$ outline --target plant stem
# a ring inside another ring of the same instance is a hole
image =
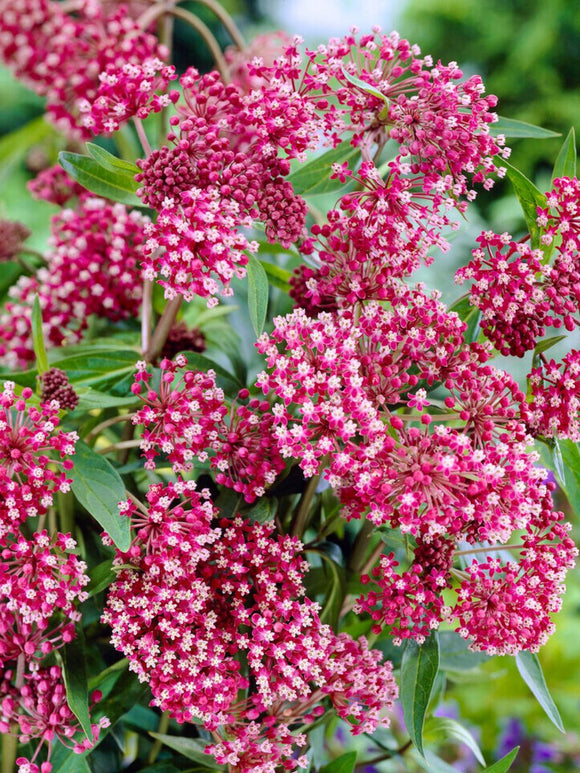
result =
[[[176,318],[183,299],[179,294],[168,302],[162,315],[158,322],[150,343],[148,350],[144,353],[144,357],[147,362],[153,362],[158,358],[161,352]]]
[[[156,739],[150,751],[148,758],[148,764],[152,765],[155,762],[163,744],[159,739]],[[161,716],[158,727],[157,732],[164,735],[168,730],[170,717],[168,711],[164,711]]]
[[[133,121],[135,128],[143,149],[146,155],[149,156],[152,151],[141,119],[137,117],[133,117]]]
[[[183,20],[199,33],[209,49],[222,78],[225,82],[229,82],[229,71],[227,63],[217,40],[208,26],[200,19],[191,12],[181,8],[174,7],[168,10],[174,16]]]
[[[300,499],[299,505],[293,516],[289,532],[291,536],[295,536],[301,539],[306,529],[307,525],[310,506],[320,479],[320,473],[311,477]]]
[[[2,742],[1,746],[2,754],[2,758],[1,773],[13,773],[16,768],[16,760],[18,752],[18,740],[17,736],[10,733],[2,734]],[[16,732],[16,728],[12,729]]]
[[[141,309],[141,336],[142,352],[145,353],[149,347],[150,343],[151,330],[152,308],[153,281],[149,279],[145,279],[143,282],[143,293]]]
[[[95,426],[88,435],[84,438],[85,442],[88,442],[101,433],[104,429],[117,423],[131,420],[134,415],[133,413],[129,413],[112,417],[106,420]]]
[[[370,759],[362,761],[355,766],[355,771],[382,761],[398,756],[403,755],[412,745],[412,741],[409,739],[404,745],[395,750],[385,752],[382,754]]]
[[[246,46],[245,41],[239,29],[230,14],[215,0],[197,0],[200,4],[205,6],[211,10],[221,21],[237,47],[242,51]]]
[[[453,556],[462,556],[495,551],[506,550],[521,550],[526,546],[523,544],[513,544],[511,545],[498,545],[487,547],[476,548],[462,551],[457,551]]]
[[[112,451],[126,449],[135,448],[139,446],[142,440],[139,439],[133,439],[129,440],[122,440],[117,443],[113,444],[101,449],[95,449],[96,453],[103,455]]]

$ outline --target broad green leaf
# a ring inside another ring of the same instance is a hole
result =
[[[471,343],[477,341],[480,331],[480,325],[481,313],[480,309],[475,306],[471,305],[469,295],[465,295],[452,305],[449,310],[456,313],[462,321],[466,323],[467,327],[464,334],[466,342]]]
[[[86,353],[67,356],[53,362],[53,366],[64,370],[73,386],[89,387],[97,391],[106,392],[112,396],[127,397],[130,393],[130,387],[134,379],[135,365],[140,356],[135,350],[117,349],[110,350],[94,347]]]
[[[557,471],[560,478],[560,482],[569,503],[578,516],[580,513],[580,450],[577,443],[567,439],[558,439],[557,446],[562,464],[566,472],[565,478],[560,471]]]
[[[270,284],[282,290],[287,293],[290,289],[289,280],[293,273],[279,266],[262,260],[260,262],[268,277],[268,280]]]
[[[100,524],[121,551],[127,551],[131,543],[130,519],[119,514],[118,503],[126,498],[125,487],[118,473],[104,457],[98,454],[80,439],[76,445],[74,460],[74,468],[69,472],[72,479],[72,490],[79,501]]]
[[[228,371],[223,367],[209,358],[196,352],[185,351],[183,353],[188,361],[189,369],[194,369],[206,372],[211,369],[215,371],[216,377],[216,383],[228,394],[237,394],[238,391],[244,387],[236,376]]]
[[[323,561],[323,567],[326,571],[325,599],[320,617],[321,621],[336,627],[346,592],[346,574],[344,568],[327,553],[331,552],[323,549],[316,548],[308,551],[315,553],[320,556]]]
[[[85,666],[85,656],[81,638],[77,638],[60,650],[63,669],[63,677],[65,685],[68,705],[78,720],[89,740],[93,741],[93,735],[88,704],[88,690]]]
[[[350,74],[343,66],[342,70],[344,77],[353,85],[365,92],[370,94],[383,101],[388,105],[388,98],[381,91],[371,84],[368,83],[357,76]]]
[[[356,752],[349,752],[336,759],[320,768],[319,773],[353,773],[356,764],[357,754]]]
[[[87,142],[86,147],[90,154],[101,166],[110,171],[115,172],[118,170],[129,172],[134,176],[140,173],[139,167],[133,163],[119,158],[115,156],[96,144]]]
[[[80,399],[76,410],[84,410],[84,411],[136,404],[136,399],[134,395],[127,397],[116,396],[86,387],[77,387],[75,391]]]
[[[32,147],[52,135],[56,135],[56,130],[41,116],[32,120],[23,126],[4,136],[0,140],[0,180],[5,179],[12,170],[28,153]]]
[[[500,134],[504,135],[506,139],[527,138],[541,139],[554,138],[562,135],[553,131],[524,122],[499,116],[498,122],[489,125],[490,134],[495,137]]]
[[[143,207],[142,203],[135,193],[139,186],[135,181],[132,172],[120,168],[113,171],[104,167],[92,157],[66,151],[62,151],[59,155],[59,161],[64,170],[81,185],[96,195],[130,206]]]
[[[560,715],[548,689],[539,660],[536,654],[525,651],[516,654],[516,663],[520,674],[554,725],[564,734],[565,731]]]
[[[451,631],[441,631],[438,633],[440,653],[440,659],[439,666],[442,670],[465,671],[472,670],[490,659],[485,653],[471,651],[466,640],[461,637],[458,633]]]
[[[425,741],[429,737],[436,740],[445,740],[452,739],[458,741],[468,747],[481,765],[486,765],[485,760],[477,743],[471,733],[457,721],[451,718],[445,717],[430,717],[425,724],[424,733]]]
[[[211,765],[217,770],[225,770],[224,766],[215,764],[211,755],[206,754],[203,750],[208,744],[200,740],[154,732],[148,734],[155,739],[161,741],[163,744],[176,751],[183,756],[193,761],[207,765]]]
[[[31,317],[31,322],[33,345],[34,352],[36,356],[37,372],[41,374],[49,370],[48,361],[44,341],[42,325],[42,313],[38,296],[37,294],[34,299]]]
[[[552,180],[563,177],[567,177],[571,178],[576,176],[577,154],[576,150],[575,131],[573,126],[569,132],[560,150],[556,160],[552,176]]]
[[[501,163],[506,166],[508,176],[511,182],[523,212],[525,221],[531,237],[531,245],[533,249],[540,247],[540,229],[536,221],[538,207],[546,208],[547,204],[546,196],[520,171],[505,161]]]
[[[267,276],[261,262],[254,256],[250,255],[247,267],[248,285],[248,302],[250,318],[255,332],[258,337],[261,335],[266,319],[268,300],[269,285]]]
[[[55,740],[53,744],[51,756],[52,769],[52,773],[92,773],[92,770],[84,755],[78,755]]]
[[[507,773],[510,769],[519,751],[520,747],[516,747],[498,761],[485,769],[482,773]]]
[[[534,349],[534,356],[548,350],[558,343],[567,337],[562,335],[558,336],[550,337],[545,339],[541,339],[537,344]]]
[[[353,161],[357,163],[360,156],[360,150],[344,140],[340,145],[324,153],[295,171],[287,178],[291,183],[296,193],[303,196],[329,193],[344,188],[344,184],[338,179],[330,179],[333,164]]]
[[[116,576],[112,569],[112,559],[107,559],[89,571],[90,582],[86,588],[90,598],[91,597],[104,590],[114,581]]]
[[[401,669],[400,695],[405,723],[412,740],[420,754],[424,756],[423,743],[422,739],[425,716],[429,703],[432,688],[438,672],[439,664],[439,644],[437,635],[434,631],[421,646],[412,639],[408,640],[403,655]]]
[[[272,500],[262,496],[253,507],[246,513],[243,514],[248,520],[262,524],[267,522],[272,519],[273,508],[272,507],[273,503]]]

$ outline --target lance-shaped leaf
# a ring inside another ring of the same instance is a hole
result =
[[[507,773],[510,769],[519,751],[520,747],[516,747],[498,761],[485,769],[482,773]]]
[[[62,151],[59,155],[59,161],[64,170],[83,187],[99,196],[131,206],[143,207],[141,200],[135,195],[139,185],[135,182],[133,172],[126,169],[118,168],[112,170],[103,166],[92,157],[66,151]]]
[[[340,757],[325,765],[320,769],[320,773],[353,773],[356,764],[357,752],[349,752],[340,756]]]
[[[110,153],[103,148],[96,144],[87,142],[86,147],[92,157],[104,168],[110,171],[115,172],[119,170],[131,173],[132,176],[139,174],[140,170],[136,164],[119,158]]]
[[[148,734],[163,744],[176,751],[183,756],[195,762],[210,765],[217,770],[223,771],[225,769],[223,765],[216,765],[211,755],[205,754],[204,749],[208,744],[200,740],[154,732]]]
[[[576,176],[577,154],[576,148],[575,133],[574,127],[572,127],[569,132],[560,150],[556,160],[552,176],[552,180],[563,177],[567,177],[571,178]]]
[[[289,280],[293,274],[282,267],[262,260],[260,262],[268,277],[268,280],[270,284],[286,292],[290,290]]]
[[[74,468],[69,472],[72,479],[72,490],[79,501],[100,524],[121,551],[127,551],[131,543],[130,519],[119,514],[118,503],[126,498],[125,487],[118,473],[105,458],[97,453],[80,439],[76,445],[74,460]]]
[[[520,674],[554,725],[564,734],[565,730],[558,710],[551,696],[543,674],[540,662],[536,654],[525,651],[521,651],[516,656],[516,663]]]
[[[499,116],[498,122],[489,125],[490,134],[495,137],[501,134],[508,139],[522,138],[545,139],[554,138],[560,136],[560,133],[525,122],[520,121]]]
[[[354,161],[360,157],[360,150],[344,140],[340,145],[324,153],[292,173],[288,178],[296,192],[302,196],[329,193],[344,188],[344,184],[338,179],[330,179],[333,164]]]
[[[425,738],[430,737],[436,740],[445,740],[452,739],[461,743],[469,748],[481,765],[486,765],[485,760],[477,743],[471,733],[457,721],[451,718],[445,717],[431,717],[425,724]]]
[[[31,317],[31,322],[33,345],[34,352],[36,356],[37,372],[41,374],[49,370],[48,360],[44,341],[42,325],[42,314],[38,294],[34,299]]]
[[[501,162],[507,167],[507,174],[513,187],[523,212],[525,221],[531,237],[531,246],[535,249],[540,247],[540,229],[537,223],[537,207],[545,208],[547,204],[546,196],[521,172],[507,162]]]
[[[88,690],[85,666],[85,658],[81,638],[77,638],[65,646],[59,653],[62,660],[62,668],[68,705],[78,720],[88,739],[92,741],[93,737],[88,702]]]
[[[439,644],[436,631],[421,645],[417,644],[412,638],[407,641],[401,664],[401,676],[400,695],[405,723],[412,740],[420,754],[424,757],[423,742],[423,729],[432,689],[439,669]]]
[[[268,303],[268,299],[269,285],[266,273],[260,261],[255,256],[250,255],[247,267],[248,285],[248,302],[250,318],[255,332],[258,338],[261,334],[265,323]]]

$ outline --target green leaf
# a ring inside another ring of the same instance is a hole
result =
[[[325,598],[320,616],[321,621],[330,625],[336,627],[346,592],[346,574],[344,568],[332,558],[324,550],[316,548],[308,551],[315,553],[321,557],[323,561],[323,567],[326,571]],[[329,543],[333,548],[339,547]]]
[[[516,654],[516,663],[520,674],[554,725],[563,733],[565,732],[559,712],[549,692],[542,670],[539,660],[536,654],[525,651]]]
[[[480,325],[481,313],[480,309],[475,306],[471,305],[469,294],[461,298],[452,305],[449,310],[458,314],[459,318],[467,325],[464,335],[466,342],[471,343],[477,341],[480,331]]]
[[[134,395],[127,397],[119,397],[87,387],[79,387],[75,390],[79,398],[79,402],[76,410],[81,410],[85,411],[136,404],[136,399]]]
[[[258,501],[248,512],[243,514],[245,517],[254,522],[261,524],[265,523],[272,519],[272,500],[262,496]]]
[[[508,176],[511,182],[523,212],[525,221],[531,237],[531,245],[533,249],[540,248],[540,229],[536,222],[537,214],[537,207],[545,208],[547,204],[546,196],[520,171],[505,161],[501,163],[506,166]]]
[[[57,133],[54,127],[47,123],[43,115],[32,120],[23,126],[4,136],[0,139],[0,180],[5,179],[12,170],[28,153],[33,146],[41,142],[46,138]]]
[[[118,396],[127,397],[134,379],[135,365],[139,357],[137,351],[122,349],[105,349],[97,347],[90,349],[85,353],[77,353],[52,362],[53,366],[64,370],[73,386],[89,387],[98,391],[107,392],[111,396]]]
[[[36,356],[37,372],[41,374],[49,370],[48,360],[44,341],[42,325],[42,313],[39,300],[38,295],[35,295],[31,317],[31,323],[33,344],[33,348]]]
[[[468,642],[457,633],[452,631],[441,631],[438,633],[440,652],[440,659],[439,666],[441,670],[466,671],[476,668],[483,663],[488,661],[491,658],[483,652],[474,652],[469,649]]]
[[[139,186],[135,181],[132,172],[119,168],[113,171],[104,167],[92,157],[65,151],[61,151],[59,155],[59,161],[64,170],[81,185],[96,195],[130,206],[142,207],[143,203],[135,194]]]
[[[555,345],[566,338],[567,336],[562,335],[546,338],[539,341],[534,349],[534,356],[548,350]]]
[[[485,769],[482,773],[507,773],[509,770],[519,751],[520,747],[516,747],[498,761]]]
[[[426,721],[424,730],[425,740],[429,736],[434,739],[446,740],[451,739],[458,741],[469,748],[481,765],[486,765],[485,760],[477,743],[471,733],[457,721],[451,718],[443,717],[431,717]]]
[[[121,551],[127,551],[131,543],[130,519],[119,514],[118,503],[126,498],[125,487],[118,473],[104,457],[98,454],[80,439],[76,445],[74,460],[74,468],[69,472],[72,479],[72,490],[79,501],[100,524]]]
[[[248,302],[250,318],[255,332],[258,337],[261,335],[266,319],[268,300],[269,285],[267,276],[261,262],[254,256],[250,255],[247,267],[248,283]]]
[[[343,66],[342,70],[343,76],[353,85],[365,92],[370,94],[383,101],[388,105],[389,99],[381,91],[371,84],[368,83],[357,76],[350,74]]]
[[[357,756],[357,752],[348,752],[320,768],[319,773],[353,773],[355,767]]]
[[[293,273],[279,266],[262,260],[259,262],[268,276],[268,280],[270,284],[282,290],[287,293],[289,292],[290,288],[289,280]]]
[[[563,177],[567,177],[571,178],[576,176],[576,161],[577,157],[575,135],[574,127],[572,127],[569,132],[560,150],[555,163],[552,176],[552,180]]]
[[[344,188],[344,184],[338,179],[330,179],[333,164],[354,160],[358,161],[360,150],[353,147],[350,143],[343,141],[340,145],[324,153],[295,171],[287,178],[291,183],[296,193],[303,196],[329,193]]]
[[[90,582],[86,588],[90,598],[104,590],[115,580],[116,576],[112,569],[112,559],[107,559],[96,566],[89,572]]]
[[[88,739],[93,741],[93,735],[88,704],[88,690],[85,666],[85,656],[81,638],[77,638],[60,650],[63,668],[63,677],[65,685],[68,705],[78,720]]]
[[[559,439],[557,442],[557,447],[560,459],[562,463],[562,470],[557,470],[561,485],[570,505],[578,516],[580,513],[580,450],[577,443],[567,439]],[[563,469],[566,469],[566,476],[563,475]]]
[[[133,163],[119,158],[110,153],[100,146],[93,143],[87,142],[86,147],[92,157],[104,168],[113,172],[120,170],[131,173],[133,177],[141,172],[139,167]]]
[[[208,744],[200,740],[183,737],[157,733],[158,732],[150,732],[149,735],[190,760],[207,765],[211,765],[217,770],[225,770],[224,766],[215,764],[211,755],[206,754],[203,750]]]
[[[412,740],[420,754],[424,756],[422,736],[424,723],[433,685],[438,672],[439,664],[439,644],[436,631],[421,645],[417,644],[414,640],[408,639],[402,659],[400,693],[405,723]]]
[[[504,135],[508,139],[524,138],[545,139],[561,136],[561,134],[535,125],[520,121],[499,116],[498,122],[489,125],[490,134],[495,137],[500,134]]]

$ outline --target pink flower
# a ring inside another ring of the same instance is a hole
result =
[[[572,349],[559,364],[553,359],[533,368],[529,377],[531,386],[532,400],[530,404],[530,415],[529,424],[533,432],[548,437],[568,438],[576,442],[580,439],[580,352]]]

